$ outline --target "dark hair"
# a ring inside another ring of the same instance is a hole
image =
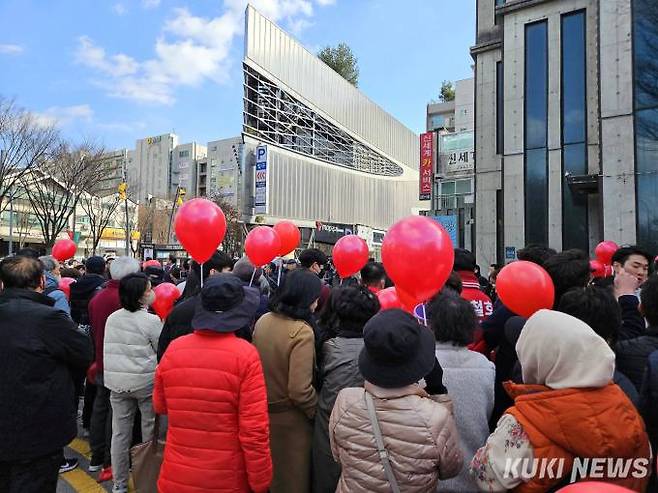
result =
[[[443,289],[447,288],[452,290],[458,294],[461,294],[463,287],[462,281],[460,275],[456,271],[452,271],[448,279],[445,284]]]
[[[470,302],[449,291],[441,293],[432,300],[428,307],[428,315],[431,327],[434,332],[436,340],[439,342],[451,343],[458,346],[466,346],[472,342],[474,333],[478,323],[473,306]]]
[[[99,256],[92,256],[87,259],[85,263],[85,269],[88,274],[94,274],[103,275],[106,270],[106,262],[104,258]]]
[[[529,244],[518,251],[517,256],[518,260],[530,261],[541,266],[543,266],[548,259],[557,253],[554,249],[538,244]]]
[[[81,277],[80,271],[78,269],[70,267],[64,267],[60,269],[60,273],[61,277],[66,277],[70,278],[77,279]]]
[[[276,292],[270,302],[270,307],[271,311],[298,320],[303,320],[311,324],[313,315],[310,309],[310,305],[320,297],[322,282],[315,274],[306,270],[300,269],[289,272],[280,288]]]
[[[459,248],[454,248],[454,258],[453,271],[465,271],[474,272],[476,265],[476,260],[474,255],[469,251],[465,249]]]
[[[201,289],[200,277],[201,271],[201,265],[192,259],[186,280],[185,289],[183,295],[184,298],[189,298],[195,296],[200,293]],[[224,269],[233,267],[233,259],[223,252],[217,251],[211,256],[211,258],[203,264],[203,280],[207,279],[210,275],[211,269],[220,272]]]
[[[380,284],[384,280],[386,275],[384,268],[382,264],[377,262],[369,262],[360,270],[362,284],[369,286]]]
[[[644,315],[649,325],[654,326],[658,325],[658,274],[652,274],[643,285],[641,291],[641,296],[640,294],[642,308]]]
[[[34,258],[34,259],[38,259],[40,255],[38,251],[30,247],[24,247],[26,248],[19,249],[16,254],[16,256]]]
[[[176,258],[174,254],[169,254],[168,259],[173,262],[171,263],[176,263]]]
[[[563,294],[556,309],[579,319],[589,325],[597,334],[610,343],[614,343],[622,322],[620,307],[610,289],[593,286],[573,288]]]
[[[119,295],[121,306],[125,309],[131,312],[135,312],[143,307],[141,300],[150,282],[147,276],[143,273],[134,273],[123,277],[119,282]]]
[[[636,246],[623,246],[616,251],[612,257],[612,263],[618,262],[623,266],[628,259],[632,255],[639,255],[644,257],[650,266],[654,260],[650,257],[649,253]]]
[[[303,250],[300,254],[298,259],[301,265],[307,269],[311,267],[314,263],[318,263],[319,266],[323,266],[327,264],[328,260],[327,256],[320,250],[316,248],[312,248]]]
[[[589,260],[587,255],[584,251],[577,249],[571,249],[559,253],[552,256],[545,261],[544,267],[552,279],[555,287],[555,299],[554,306],[558,306],[561,296],[570,289],[576,287],[583,287],[587,285],[591,276]]]
[[[4,288],[35,289],[41,285],[44,272],[42,263],[36,258],[24,256],[15,256],[11,257],[7,257],[0,262],[0,279],[2,280]]]
[[[370,290],[363,286],[351,286],[336,289],[332,294],[332,306],[340,326],[346,324],[353,328],[357,328],[362,329],[367,321],[380,311],[380,304],[378,298]]]

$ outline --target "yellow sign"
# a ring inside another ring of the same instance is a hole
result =
[[[101,234],[101,239],[112,240],[121,240],[125,239],[125,229],[119,228],[115,228],[105,227]],[[141,236],[139,231],[132,231],[131,236],[132,240],[139,240]]]

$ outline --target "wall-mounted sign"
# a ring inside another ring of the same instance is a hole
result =
[[[431,200],[433,169],[433,157],[434,153],[433,140],[433,132],[428,132],[420,135],[420,164],[419,171],[420,175],[419,180],[419,200]]]
[[[475,163],[474,138],[472,130],[453,134],[444,134],[439,136],[439,169],[448,174],[472,171]]]
[[[157,136],[155,137],[148,137],[146,140],[147,144],[149,144],[149,145],[161,142],[162,138],[162,136]]]
[[[320,243],[335,244],[341,237],[353,234],[354,230],[353,225],[334,223],[324,223],[316,221],[315,241]]]
[[[266,145],[259,145],[256,149],[256,155],[255,178],[254,180],[255,188],[254,214],[268,214],[268,174],[269,176],[267,156],[268,154]]]
[[[458,234],[457,215],[441,215],[439,216],[432,216],[430,217],[441,224],[450,236],[454,248],[458,247]]]

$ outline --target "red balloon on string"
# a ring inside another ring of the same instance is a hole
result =
[[[332,252],[333,263],[341,279],[350,277],[362,269],[368,261],[369,255],[368,247],[365,240],[355,235],[346,235],[339,239],[334,246]]]
[[[598,260],[590,260],[590,269],[594,278],[604,278],[608,276],[608,269],[610,266],[604,264]]]
[[[382,259],[387,273],[395,284],[399,297],[408,308],[409,303],[403,300],[402,290],[413,299],[413,305],[427,301],[442,288],[452,271],[454,260],[454,252],[452,243],[449,235],[439,223],[423,216],[410,216],[394,224],[384,237],[382,249]]]
[[[279,253],[281,249],[281,242],[277,233],[273,228],[266,226],[258,226],[249,232],[245,241],[245,252],[250,261],[257,267],[261,267],[272,261]]]
[[[273,228],[278,235],[281,243],[281,247],[278,253],[280,256],[284,256],[295,250],[301,242],[301,234],[299,229],[295,224],[290,221],[279,221]]]
[[[215,252],[225,236],[226,230],[226,220],[221,208],[209,200],[201,198],[195,198],[183,204],[177,212],[174,225],[177,238],[188,253],[200,264],[206,262]]]
[[[380,311],[397,308],[399,309],[403,309],[403,305],[399,298],[395,287],[390,287],[379,291],[376,295],[378,298],[380,305]]]
[[[69,298],[70,300],[70,285],[76,282],[76,280],[72,278],[68,277],[62,277],[59,282],[58,284],[58,288],[64,293],[68,301]]]
[[[596,257],[599,261],[605,265],[612,265],[612,258],[614,254],[619,248],[619,247],[615,242],[611,241],[601,241],[595,249],[595,253]]]
[[[56,241],[52,249],[51,255],[55,258],[61,262],[71,258],[75,255],[77,248],[75,242],[69,239],[61,239]]]
[[[560,489],[557,493],[633,493],[633,490],[628,489],[617,485],[594,481],[589,481],[585,482],[580,482],[572,484]]]
[[[502,268],[496,280],[496,289],[502,303],[510,310],[518,315],[528,318],[540,309],[553,309],[555,292],[552,279],[544,269],[535,263],[527,261],[516,261]]]
[[[142,268],[144,269],[148,267],[157,267],[162,268],[162,264],[157,260],[153,259],[152,260],[148,260],[142,263]]]
[[[174,304],[181,294],[177,287],[172,283],[162,283],[155,287],[153,290],[155,294],[155,299],[151,306],[158,316],[163,320],[167,317],[173,308]]]

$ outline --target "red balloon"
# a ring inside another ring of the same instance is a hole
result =
[[[586,482],[582,482],[574,483],[560,489],[557,493],[633,493],[633,490],[632,490],[619,486],[602,482],[592,481],[588,481]]]
[[[423,216],[410,216],[394,224],[384,237],[382,248],[382,258],[386,272],[394,282],[400,298],[404,302],[400,291],[407,293],[415,301],[414,305],[428,300],[442,288],[452,271],[454,260],[454,252],[452,243],[449,235],[439,223]]]
[[[251,262],[257,267],[261,267],[269,263],[278,255],[281,250],[281,241],[277,233],[273,228],[266,226],[258,226],[249,232],[245,241],[245,252]]]
[[[516,261],[502,268],[496,280],[496,289],[502,303],[510,310],[518,315],[528,318],[540,309],[553,309],[555,291],[552,279],[544,269],[535,263],[527,261]]]
[[[590,269],[594,278],[604,278],[610,275],[609,270],[611,270],[610,266],[604,264],[598,260],[590,260]]]
[[[173,308],[174,304],[181,294],[176,285],[169,283],[162,283],[155,287],[153,290],[155,294],[155,299],[151,306],[158,316],[163,320],[167,317]]]
[[[612,257],[619,247],[615,242],[611,241],[601,241],[595,249],[595,253],[596,257],[599,261],[605,265],[612,265]]]
[[[377,294],[380,304],[380,311],[397,308],[402,309],[404,308],[399,298],[395,287],[389,287],[378,292]]]
[[[64,293],[68,301],[69,298],[70,300],[70,286],[71,284],[76,282],[76,280],[72,278],[68,277],[62,277],[59,282],[58,284],[58,288]]]
[[[174,227],[177,238],[188,253],[200,264],[206,262],[215,252],[225,236],[226,230],[226,220],[221,208],[209,200],[201,198],[196,198],[182,204],[176,215]]]
[[[299,229],[295,224],[290,221],[281,221],[274,225],[273,229],[278,235],[281,243],[281,247],[278,253],[281,256],[285,256],[297,248],[301,240],[301,234]]]
[[[61,239],[56,241],[52,249],[51,255],[55,258],[61,262],[71,258],[75,255],[77,248],[75,242],[69,239]]]
[[[356,273],[368,263],[369,253],[368,247],[365,240],[355,235],[347,235],[340,238],[333,247],[332,254],[333,263],[340,277],[344,279],[349,277]]]
[[[154,259],[150,260],[149,260],[142,263],[142,268],[144,269],[148,267],[157,267],[162,268],[162,264],[157,260]]]

